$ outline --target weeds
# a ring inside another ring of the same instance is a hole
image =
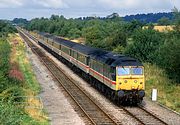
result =
[[[28,124],[35,125],[47,125],[48,123],[46,119],[40,121],[40,120],[33,118],[27,113],[22,105],[26,100],[23,97],[27,95],[27,91],[30,91],[37,94],[39,91],[39,87],[37,82],[31,82],[32,83],[30,86],[28,81],[32,81],[32,77],[35,80],[34,76],[31,70],[27,71],[31,68],[29,62],[28,65],[24,65],[25,69],[24,71],[19,61],[25,58],[25,54],[23,54],[23,56],[12,55],[11,51],[12,49],[9,43],[4,39],[0,39],[0,117],[0,124],[5,125],[24,125]],[[13,67],[12,64],[18,64],[19,66],[20,67],[16,66],[13,70],[13,71],[17,71],[23,73],[21,74],[28,73],[29,78],[28,76],[27,78],[25,74],[25,79],[16,79],[19,77],[17,77],[19,73],[15,72],[15,76],[12,72],[10,72]],[[12,63],[12,62],[11,58],[16,58],[18,57],[20,59],[14,59],[13,61],[17,61],[19,63]],[[23,53],[26,52],[23,50],[19,50]],[[14,76],[16,77],[12,77],[12,75]]]
[[[146,90],[147,96],[151,97],[151,92],[153,88],[159,89],[158,90],[158,101],[163,104],[177,111],[178,112],[180,112],[180,85],[176,83],[169,79],[165,72],[165,71],[158,67],[158,66],[147,63],[145,63],[144,66],[145,66],[145,70],[146,86]]]

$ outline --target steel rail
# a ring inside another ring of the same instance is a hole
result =
[[[20,32],[22,33],[20,34],[30,47],[35,54],[40,58],[43,63],[48,69],[56,79],[62,86],[76,103],[84,113],[89,119],[90,120],[92,124],[109,124],[116,125],[120,123],[118,122],[116,122],[113,118],[112,120],[111,116],[106,113],[101,107],[96,104],[96,102],[91,99],[86,93],[83,89],[82,89],[69,77],[58,67],[56,63],[49,58],[36,46],[30,41],[28,36],[26,36],[21,30]],[[75,91],[77,92],[72,93],[73,89],[77,90]],[[62,78],[62,73],[64,75]],[[64,81],[66,81],[65,85],[64,82]],[[68,83],[70,85],[68,86]],[[84,98],[80,99],[82,97]],[[78,95],[73,95],[76,94]],[[89,107],[88,105],[89,102]],[[61,77],[59,77],[60,75]],[[78,99],[79,97],[79,100]]]

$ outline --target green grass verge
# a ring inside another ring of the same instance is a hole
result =
[[[24,75],[25,79],[25,88],[29,89],[34,92],[35,96],[36,95],[40,92],[40,86],[36,78],[34,72],[33,74],[31,63],[30,65],[29,61],[26,56],[26,49],[24,45],[22,44],[21,44],[17,47],[18,55],[17,57],[20,68]]]
[[[0,88],[0,125],[47,125],[49,124],[47,120],[39,120],[32,117],[27,113],[22,105],[19,105],[19,103],[25,102],[24,98],[21,97],[27,95],[27,91],[25,90],[29,90],[32,91],[35,95],[39,93],[40,88],[31,69],[31,67],[29,63],[23,63],[23,62],[25,58],[25,49],[23,46],[19,46],[20,52],[23,52],[18,57],[18,61],[20,65],[20,68],[25,75],[24,74],[25,80],[23,81],[18,81],[17,79],[9,78],[10,63],[9,64],[10,57],[11,47],[9,43],[4,39],[0,39]]]
[[[164,105],[178,112],[180,112],[180,85],[176,83],[175,84],[172,80],[168,79],[168,77],[165,72],[165,71],[155,65],[150,64],[146,63],[143,65],[145,66],[145,70],[146,86],[146,93],[148,97],[151,97],[151,93],[153,88],[156,88],[158,91],[158,102],[159,102]]]

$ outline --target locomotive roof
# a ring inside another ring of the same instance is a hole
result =
[[[141,64],[138,60],[124,55],[112,53],[113,52],[107,52],[107,53],[96,55],[92,55],[91,57],[104,63],[113,67],[120,66],[142,66],[142,62]]]
[[[100,50],[102,49],[94,48],[80,44],[77,43],[76,45],[72,47],[73,49],[77,50],[82,53],[86,55],[93,55],[97,54],[101,54],[105,51]]]
[[[73,42],[69,40],[66,40],[62,38],[45,33],[39,33],[42,35],[46,37],[54,39],[54,41],[64,45],[80,52],[83,54],[90,56],[90,58],[92,58],[100,61],[106,64],[114,67],[119,66],[143,66],[141,62],[138,61],[138,60],[124,55],[118,54],[111,52],[105,51],[101,49],[91,47],[87,46],[77,43]]]
[[[143,66],[142,63],[141,63],[136,59],[129,57],[125,56],[117,59],[113,62],[112,62],[111,66]]]

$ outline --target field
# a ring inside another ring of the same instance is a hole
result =
[[[173,30],[173,26],[169,26],[171,25],[167,26],[154,26],[154,30],[161,32],[165,32],[172,31]],[[143,29],[148,29],[148,26],[144,26]]]

